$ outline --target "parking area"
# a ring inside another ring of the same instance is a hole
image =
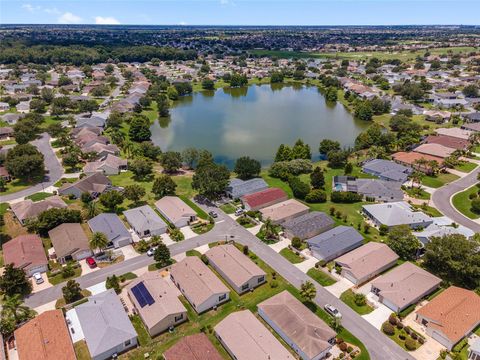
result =
[[[98,266],[94,268],[92,268],[87,264],[86,259],[82,259],[84,260],[79,261],[82,271],[82,275],[86,275],[86,274],[94,272],[99,270],[100,269]]]
[[[134,248],[133,245],[130,244],[121,248],[122,253],[124,257],[124,260],[127,260],[136,257],[140,255]]]
[[[301,253],[305,258],[306,259],[302,262],[297,264],[294,264],[298,269],[305,273],[307,273],[309,269],[313,268],[318,261],[318,259],[317,259],[311,255],[311,251],[308,249],[304,249]]]
[[[52,286],[48,280],[46,273],[41,273],[42,279],[43,279],[43,283],[39,284],[38,285],[33,278],[34,277],[30,278],[30,280],[32,284],[32,292],[34,293],[48,288]]]

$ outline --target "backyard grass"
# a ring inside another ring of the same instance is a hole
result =
[[[460,212],[464,215],[471,219],[479,219],[480,215],[472,211],[471,206],[471,201],[469,197],[472,194],[477,194],[479,190],[478,184],[477,184],[453,196],[452,201],[453,206]]]
[[[73,344],[75,353],[77,358],[77,360],[90,360],[91,358],[88,348],[85,341],[83,340],[81,340]]]
[[[459,177],[456,175],[448,173],[441,173],[435,176],[427,176],[423,177],[421,183],[425,186],[433,188],[437,188],[441,187],[447,183],[449,183],[458,179]]]
[[[187,197],[182,195],[179,195],[180,198],[197,213],[198,217],[202,219],[207,220],[209,217],[207,213],[193,202]]]
[[[455,170],[461,171],[462,172],[469,173],[475,169],[478,165],[474,163],[468,161],[464,161],[459,164],[460,165],[455,166]]]
[[[229,203],[219,206],[221,207],[219,208],[227,214],[231,214],[235,213],[236,209],[237,208],[233,205]]]
[[[336,280],[321,270],[315,269],[317,268],[313,268],[309,270],[308,269],[307,275],[309,276],[322,286],[328,286],[332,285],[337,282],[336,281]]]
[[[355,303],[355,293],[350,289],[341,294],[340,299],[347,305],[360,315],[364,315],[370,313],[374,310],[371,306],[367,304],[363,305],[360,306]]]
[[[287,248],[282,249],[279,253],[281,255],[293,264],[295,264],[303,262],[305,260],[300,256],[298,255],[293,251],[287,247]]]
[[[217,324],[232,312],[246,309],[256,313],[258,304],[263,301],[285,290],[289,291],[297,298],[301,300],[298,290],[291,285],[283,278],[275,273],[275,286],[272,286],[273,275],[275,272],[264,262],[254,254],[250,252],[249,256],[267,275],[266,283],[258,287],[253,292],[248,292],[240,296],[224,281],[225,285],[231,289],[230,298],[228,302],[221,305],[215,310],[211,310],[201,314],[197,314],[184,297],[179,298],[187,309],[188,321],[178,326],[171,332],[166,332],[152,339],[144,329],[143,324],[134,318],[131,319],[138,334],[141,346],[125,354],[120,355],[120,359],[144,359],[144,354],[148,352],[152,359],[159,357],[163,352],[183,337],[203,331],[225,359],[230,359],[230,358],[213,333],[213,327]],[[362,352],[356,359],[365,360],[369,360],[369,355],[362,343],[352,335],[346,329],[341,329],[337,335],[341,337],[347,342],[359,347]],[[309,308],[322,319],[329,324],[332,318],[320,308],[314,305],[309,304]],[[274,334],[277,338],[279,334]],[[241,245],[237,244],[240,249]]]
[[[51,193],[42,192],[38,192],[38,193],[33,194],[27,197],[26,198],[26,199],[30,199],[35,202],[43,200],[49,197],[53,196],[53,194]]]

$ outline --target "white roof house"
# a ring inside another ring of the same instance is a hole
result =
[[[363,205],[362,208],[363,213],[378,226],[383,225],[390,227],[401,225],[408,225],[413,228],[425,228],[434,222],[432,219],[421,211],[413,211],[408,203],[402,201],[402,202],[383,203],[379,204]]]

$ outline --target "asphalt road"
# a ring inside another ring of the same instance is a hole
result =
[[[464,177],[459,179],[440,188],[435,191],[432,196],[432,201],[436,208],[445,215],[457,223],[467,227],[476,232],[480,232],[480,224],[468,218],[456,210],[451,203],[452,196],[458,192],[463,191],[472,186],[478,183],[477,177],[480,172],[480,167],[477,168]]]
[[[42,191],[46,188],[53,185],[55,183],[62,177],[64,170],[56,157],[53,149],[50,144],[50,135],[47,133],[42,133],[38,139],[30,143],[35,146],[44,155],[45,167],[48,171],[49,181],[39,183],[28,188],[11,194],[0,196],[0,202],[6,202],[25,197]]]
[[[228,239],[246,245],[277,272],[298,289],[305,280],[311,280],[308,276],[294,266],[288,261],[269,247],[227,215],[218,209],[215,209],[219,216],[213,229],[208,233],[173,244],[169,246],[172,256],[182,253],[193,248],[213,242]],[[386,359],[403,360],[414,359],[409,354],[347,306],[340,300],[312,280],[317,285],[317,295],[314,301],[321,307],[328,303],[338,308],[343,316],[342,325],[346,328],[364,344],[368,351],[372,360],[382,360]],[[119,275],[138,269],[153,263],[153,259],[142,255],[85,275],[77,279],[82,288],[89,287],[105,280],[107,276],[114,274]],[[33,294],[25,300],[25,304],[33,308],[53,301],[61,297],[61,288],[65,284],[60,284]],[[207,211],[213,210],[202,206]]]

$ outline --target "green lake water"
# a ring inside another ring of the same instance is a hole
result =
[[[278,147],[281,143],[293,145],[296,140],[300,138],[311,146],[314,157],[318,157],[318,146],[320,141],[325,138],[337,140],[344,146],[352,146],[357,135],[368,127],[368,123],[357,120],[340,104],[327,104],[317,87],[293,86],[256,85],[250,87],[198,92],[183,98],[170,110],[170,118],[161,118],[152,125],[152,140],[164,151],[169,150],[180,151],[188,147],[208,150],[214,154],[216,160],[231,167],[236,158],[246,155],[254,158],[266,165],[272,162]]]

